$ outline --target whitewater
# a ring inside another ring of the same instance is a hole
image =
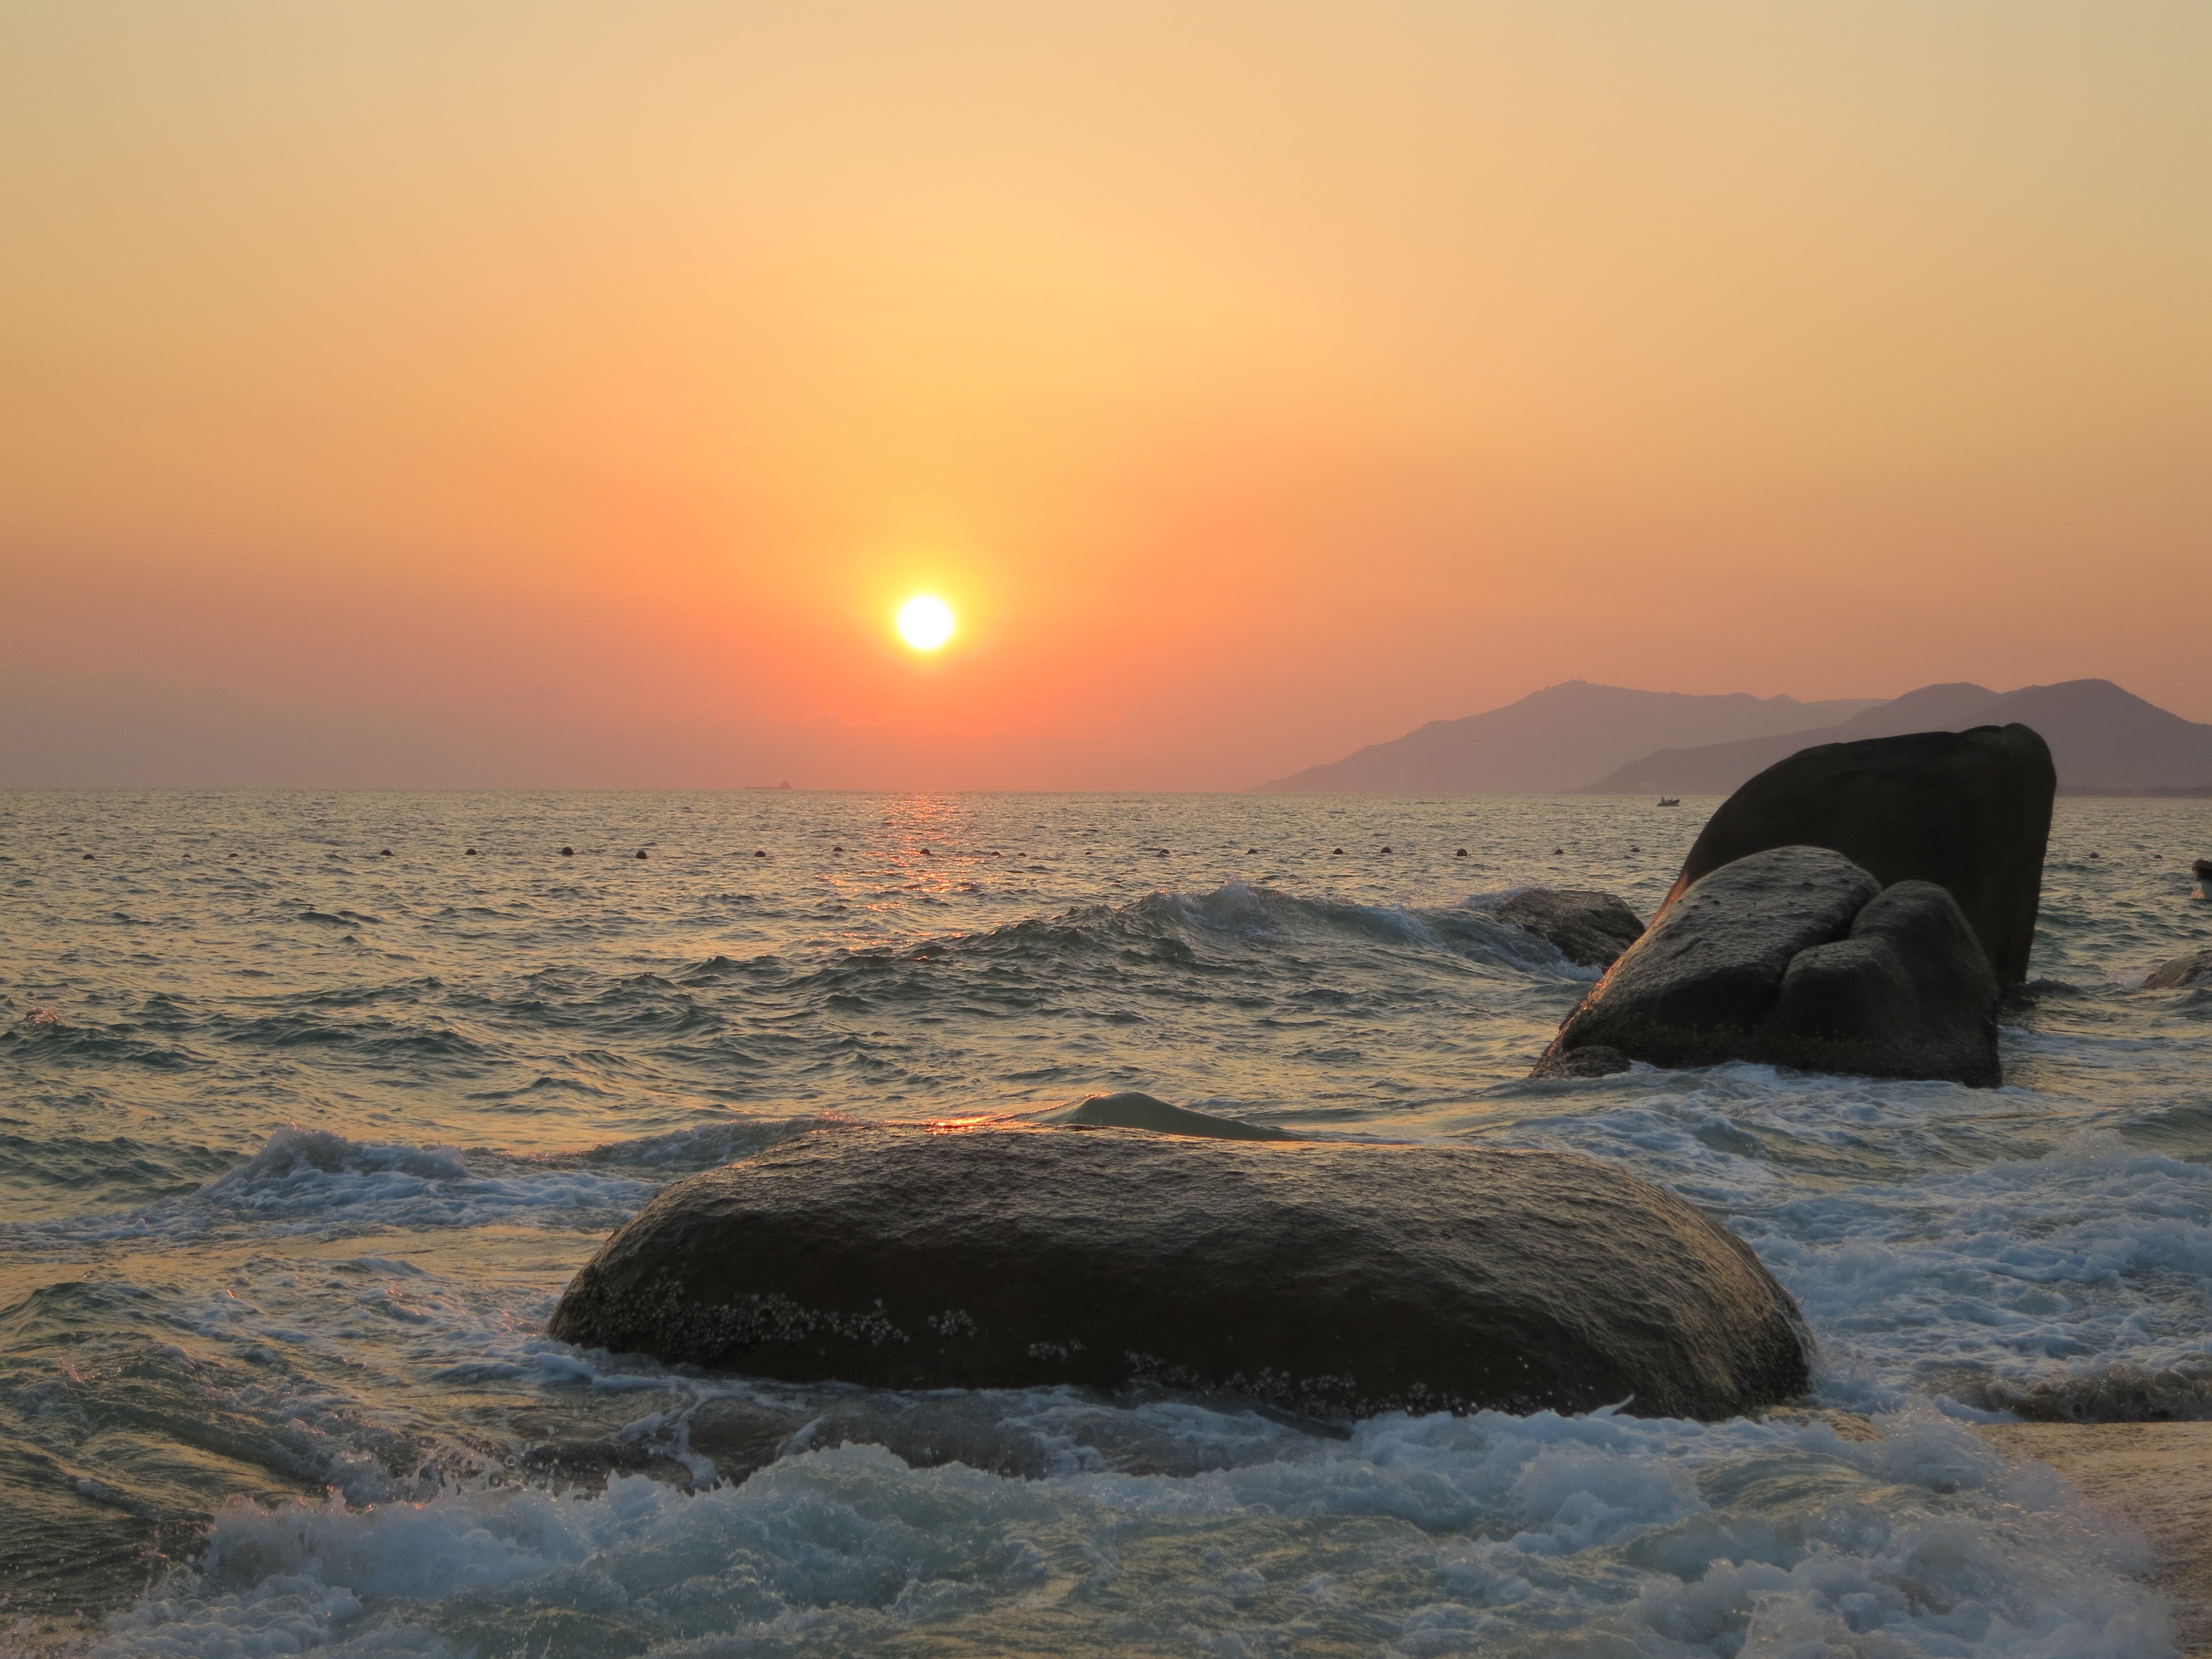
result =
[[[1715,800],[872,794],[0,793],[0,1652],[219,1656],[1351,1655],[1681,1659],[2154,1658],[2173,1649],[2141,1541],[2087,1510],[2049,1468],[2000,1457],[1972,1429],[2005,1418],[2212,1417],[2212,989],[2143,991],[2151,968],[2212,938],[2188,860],[2212,854],[2212,801],[2060,800],[2030,988],[2003,1012],[2004,1089],[1808,1076],[1751,1066],[1530,1083],[1525,1071],[1595,975],[1489,912],[1527,886],[1601,889],[1649,916]],[[1803,1407],[1714,1425],[1600,1413],[1290,1422],[1221,1401],[1044,1390],[911,1395],[768,1383],[565,1346],[544,1329],[566,1279],[663,1185],[837,1119],[939,1124],[1013,1117],[1122,1089],[1316,1137],[1571,1149],[1661,1182],[1732,1226],[1803,1305],[1820,1354]],[[732,1421],[782,1424],[744,1479],[720,1480],[712,1452]]]

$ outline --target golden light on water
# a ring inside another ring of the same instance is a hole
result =
[[[951,608],[941,599],[931,595],[920,595],[908,599],[897,613],[896,626],[900,636],[909,647],[922,652],[934,651],[945,645],[954,633],[955,619]]]

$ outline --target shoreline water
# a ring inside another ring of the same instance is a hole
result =
[[[1978,1425],[1982,1437],[2009,1456],[2046,1463],[2080,1493],[2085,1505],[2140,1533],[2154,1559],[2140,1579],[2166,1598],[2181,1659],[2212,1657],[2212,1421],[2081,1424],[2015,1423]]]
[[[1524,1073],[1590,976],[1486,910],[1518,886],[1596,887],[1650,914],[1702,816],[1626,800],[1376,801],[1297,798],[817,798],[0,797],[9,1067],[0,1231],[0,1574],[102,1620],[113,1653],[222,1650],[216,1627],[331,1652],[490,1652],[483,1620],[519,1595],[616,1644],[747,1640],[763,1652],[1052,1640],[1074,1651],[1296,1650],[1514,1653],[1632,1638],[1698,1656],[1856,1617],[1912,1650],[2023,1651],[2130,1659],[2155,1650],[2133,1548],[2035,1468],[1977,1450],[2005,1398],[2086,1406],[2115,1367],[2167,1377],[2164,1408],[2212,1414],[2191,1375],[2212,1352],[2212,994],[2137,990],[2149,968],[2212,935],[2179,854],[2212,843],[2212,811],[2194,802],[2060,802],[2034,973],[2052,984],[2005,1013],[2003,1090],[1800,1076],[1750,1066],[1553,1085]],[[1573,1149],[1624,1165],[1723,1217],[1802,1303],[1824,1348],[1815,1404],[1881,1424],[1881,1443],[1782,1423],[1668,1426],[1626,1419],[1374,1421],[1340,1441],[1194,1405],[1006,1395],[981,1425],[891,1396],[780,1395],[743,1408],[821,1419],[840,1439],[738,1487],[687,1497],[635,1474],[517,1532],[539,1500],[501,1474],[536,1447],[586,1442],[654,1456],[698,1401],[745,1392],[566,1349],[541,1334],[558,1288],[611,1230],[665,1182],[830,1115],[887,1121],[1024,1112],[1120,1088],[1307,1134]],[[742,1533],[755,1577],[678,1615],[653,1553]],[[145,1597],[148,1543],[193,1551],[213,1519],[220,1575],[185,1596]],[[1042,1474],[958,1476],[861,1443],[943,1449],[954,1432],[975,1462]],[[1942,1613],[1904,1588],[1955,1558]],[[927,1511],[939,1553],[910,1556],[898,1516]],[[283,1516],[320,1541],[319,1568],[282,1543]],[[478,1582],[440,1577],[470,1549]]]

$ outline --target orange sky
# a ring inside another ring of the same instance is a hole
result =
[[[2194,719],[2212,720],[2203,598],[2212,429],[2212,9],[2189,3],[1927,0],[1173,3],[77,3],[0,9],[0,683],[37,709],[77,770],[0,766],[0,781],[1237,787],[1571,677],[1656,689],[1872,696],[1960,678],[1998,687],[2100,674]],[[173,777],[115,738],[140,705],[195,722],[207,750]],[[916,659],[890,632],[897,602],[928,586],[960,611],[963,632],[938,659]]]

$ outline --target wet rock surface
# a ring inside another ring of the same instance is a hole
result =
[[[1036,1121],[1091,1127],[1123,1127],[1159,1133],[1229,1139],[1290,1140],[1302,1139],[1288,1131],[1180,1108],[1139,1091],[1126,1091],[1112,1095],[1091,1097],[1061,1110],[1041,1116]]]
[[[1827,848],[1778,848],[1748,856],[1703,878],[1672,903],[1568,1018],[1534,1074],[1588,1077],[1622,1068],[1616,1056],[1673,1068],[1744,1059],[1809,1070],[1887,1077],[1942,1079],[1983,1087],[2000,1082],[1995,1018],[1999,988],[1970,924],[1948,890],[1930,882],[1903,881],[1883,891],[1873,875]]]
[[[611,1239],[568,1287],[550,1328],[563,1341],[791,1381],[837,1380],[895,1390],[1073,1385],[1109,1392],[1149,1388],[1230,1400],[1328,1421],[1400,1409],[1585,1410],[1627,1400],[1638,1413],[1718,1419],[1791,1397],[1806,1385],[1802,1328],[1793,1304],[1745,1245],[1694,1207],[1625,1171],[1573,1155],[1425,1146],[1249,1145],[1107,1129],[998,1129],[947,1134],[854,1127],[822,1131],[669,1187]]]
[[[2034,933],[2057,778],[2048,748],[2038,732],[2017,724],[1954,732],[1935,732],[1811,746],[1755,775],[1728,799],[1698,835],[1660,915],[1710,873],[1755,853],[1792,845],[1826,848],[1844,854],[1887,886],[1905,880],[1931,881],[1949,890],[1971,924],[2001,985],[2024,981]]]
[[[1616,896],[1599,891],[1535,889],[1509,896],[1494,912],[1498,918],[1547,938],[1569,961],[1588,967],[1609,967],[1644,932],[1644,924]]]
[[[2142,989],[2184,988],[2212,982],[2212,947],[2171,959],[2154,969],[2145,980]]]

